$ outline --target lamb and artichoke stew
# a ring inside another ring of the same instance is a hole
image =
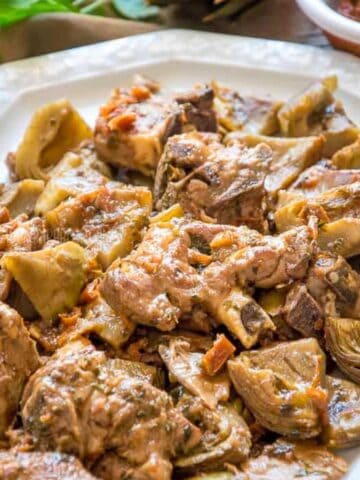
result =
[[[186,480],[336,480],[344,477],[348,465],[335,451],[360,445],[360,129],[347,117],[342,103],[333,96],[338,82],[333,76],[316,82],[286,102],[252,97],[216,83],[195,85],[191,91],[172,92],[146,77],[137,76],[132,86],[116,88],[100,111],[93,131],[69,102],[62,99],[41,108],[34,114],[17,150],[6,157],[11,180],[0,188],[0,478],[6,480]]]

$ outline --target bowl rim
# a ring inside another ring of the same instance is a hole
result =
[[[296,0],[297,4],[306,15],[316,24],[322,29],[328,33],[340,38],[360,45],[360,23],[341,14],[332,8],[323,0]]]

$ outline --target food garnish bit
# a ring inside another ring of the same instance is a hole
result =
[[[96,480],[260,480],[341,480],[347,469],[345,461],[327,449],[360,447],[360,129],[347,117],[344,107],[335,97],[336,77],[321,79],[287,102],[255,97],[217,83],[197,84],[191,90],[172,92],[146,77],[136,76],[133,86],[115,88],[110,99],[101,107],[93,132],[68,100],[56,101],[37,110],[16,152],[9,155],[12,181],[0,187],[0,476],[6,480]],[[335,364],[346,378],[339,378]]]

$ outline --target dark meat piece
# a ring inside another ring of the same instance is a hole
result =
[[[277,113],[282,105],[282,102],[248,96],[242,96],[236,91],[213,82],[212,86],[215,92],[215,100],[214,104],[219,120],[220,125],[227,131],[242,130],[255,134],[272,135],[276,133],[279,129]]]
[[[323,447],[311,442],[291,442],[284,439],[280,439],[272,445],[266,447],[261,455],[249,461],[242,465],[242,470],[245,475],[244,479],[240,476],[240,480],[296,480],[303,478],[307,480],[339,480],[343,477],[347,470],[346,462]]]
[[[111,451],[130,467],[118,479],[131,478],[149,480],[169,480],[171,475],[171,457],[196,445],[199,440],[198,430],[175,409],[167,393],[156,388],[150,382],[153,374],[149,370],[149,366],[116,360],[108,360],[103,352],[98,351],[90,344],[80,341],[71,343],[58,350],[48,362],[32,376],[24,391],[21,413],[25,432],[30,435],[35,448],[41,451],[56,450],[77,455],[89,465]]]
[[[216,408],[212,410],[208,408],[200,398],[192,396],[185,391],[180,391],[177,389],[173,393],[177,398],[176,408],[180,410],[187,419],[200,428],[202,434],[200,443],[184,456],[179,457],[175,461],[175,468],[183,473],[196,472],[204,470],[207,471],[217,468],[223,468],[226,463],[238,465],[246,459],[250,453],[251,439],[250,431],[245,421],[238,411],[235,405],[228,403],[219,404]]]
[[[17,312],[4,303],[0,302],[0,440],[3,436],[10,425],[17,410],[24,385],[27,379],[40,365],[40,360],[35,345],[28,332],[24,324],[23,320]]]
[[[323,438],[327,445],[332,448],[349,448],[360,444],[360,387],[352,382],[338,378],[328,376],[326,379],[327,386],[329,393],[328,416],[328,423],[325,428]]]
[[[228,367],[231,379],[238,393],[244,400],[247,406],[261,425],[275,432],[295,438],[308,438],[317,436],[320,432],[322,427],[322,417],[327,405],[327,394],[325,388],[325,355],[316,340],[312,338],[290,342],[285,342],[267,348],[241,353],[237,358],[228,361]]]
[[[221,144],[219,135],[192,132],[171,138],[166,145],[165,150],[158,166],[155,182],[155,197],[156,205],[159,210],[167,208],[175,203],[179,203],[185,211],[202,220],[209,217],[219,223],[237,225],[244,224],[262,231],[265,229],[265,211],[266,207],[264,183],[265,175],[272,157],[270,148],[263,145],[250,149],[237,145],[226,147]]]
[[[193,92],[176,97],[152,90],[148,86],[135,84],[130,88],[123,88],[115,89],[110,100],[101,109],[97,121],[95,131],[95,142],[98,153],[107,161],[117,166],[122,166],[129,169],[138,170],[146,175],[152,175],[158,162],[167,139],[172,135],[181,133],[184,128],[208,129],[212,131],[216,131],[216,119],[212,107],[212,91],[208,89],[195,88]]]
[[[284,307],[284,316],[286,323],[305,337],[317,336],[322,329],[324,318],[324,313],[322,308],[308,292],[306,286],[300,283],[295,283],[290,289],[287,295]]]
[[[357,383],[360,383],[360,320],[356,319],[333,317],[326,317],[325,329],[326,346],[339,368],[348,376]]]
[[[24,453],[8,451],[0,451],[0,478],[3,480],[96,480],[89,472],[87,472],[78,460],[71,456],[55,452],[43,453],[38,452]]]
[[[119,184],[113,188],[106,186],[88,193],[83,194],[62,203],[56,208],[46,214],[46,220],[55,238],[70,239],[87,248],[91,258],[97,259],[105,270],[117,257],[123,257],[131,251],[135,243],[140,240],[142,228],[147,224],[152,206],[152,198],[151,193],[148,189],[139,187],[123,186]]]

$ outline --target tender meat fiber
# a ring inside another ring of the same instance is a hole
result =
[[[103,296],[116,312],[124,312],[133,322],[153,326],[164,331],[174,329],[180,319],[181,315],[191,311],[201,289],[201,277],[193,264],[197,262],[196,252],[191,250],[191,240],[189,235],[175,223],[157,224],[152,225],[145,235],[141,244],[128,256],[107,272],[101,288]],[[199,260],[204,257],[199,254]],[[210,257],[204,259],[209,261]]]
[[[40,365],[40,360],[35,345],[28,332],[24,324],[23,320],[17,312],[4,303],[0,302],[0,439],[3,438],[7,429],[11,424],[17,411],[23,388],[25,383],[28,378]]]
[[[266,348],[242,353],[236,358],[228,362],[229,375],[237,391],[260,424],[266,428],[281,434],[296,438],[308,438],[317,436],[321,431],[324,412],[327,406],[327,395],[325,381],[325,355],[316,340],[312,338],[289,342],[285,342]]]
[[[158,166],[155,182],[155,197],[156,205],[159,210],[167,208],[175,203],[180,203],[185,212],[192,214],[195,218],[204,219],[208,217],[217,223],[238,225],[244,224],[262,231],[266,228],[265,216],[266,204],[264,184],[265,176],[272,158],[272,150],[263,144],[251,149],[236,144],[226,147],[220,143],[220,137],[215,134],[192,132],[170,138]]]
[[[135,85],[129,89],[123,88],[114,90],[111,98],[107,104],[103,106],[98,117],[95,130],[95,143],[98,152],[106,161],[115,165],[137,170],[147,175],[153,174],[167,139],[172,135],[181,133],[184,128],[195,128],[201,130],[216,131],[216,118],[212,108],[213,92],[209,89],[196,88],[193,92],[182,95],[174,96],[157,91],[151,91],[146,85]]]
[[[340,480],[347,471],[347,467],[346,462],[323,447],[311,442],[291,442],[284,439],[280,439],[272,445],[266,447],[261,455],[249,461],[242,465],[242,470],[244,473],[244,478],[240,475],[239,480],[296,480],[300,478],[305,478],[308,480]]]
[[[152,201],[151,192],[145,188],[116,185],[112,188],[106,186],[88,193],[80,195],[61,204],[55,209],[46,214],[46,220],[55,238],[70,239],[87,248],[90,256],[98,260],[105,269],[118,257],[123,257],[131,251],[135,243],[140,240],[141,229],[145,226],[151,213]]]
[[[0,451],[0,478],[3,480],[96,480],[89,472],[87,472],[78,460],[71,456],[54,452],[44,453],[37,452],[25,453],[10,451]]]
[[[117,360],[108,360],[103,352],[98,351],[89,343],[78,341],[69,344],[58,350],[48,362],[32,376],[24,392],[21,412],[25,432],[31,436],[34,447],[40,451],[57,450],[76,455],[89,465],[111,451],[130,467],[117,478],[138,478],[149,480],[170,480],[171,472],[170,458],[179,453],[197,444],[199,437],[199,431],[175,409],[167,393],[158,389],[151,384],[147,366],[132,368],[132,362],[125,363]]]

